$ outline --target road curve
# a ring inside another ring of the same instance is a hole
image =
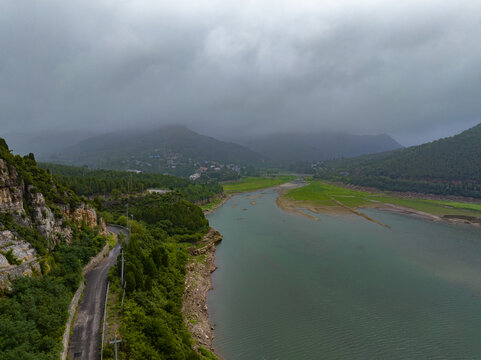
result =
[[[117,257],[120,251],[120,247],[118,243],[107,257],[96,267],[85,275],[86,285],[81,302],[78,308],[76,317],[72,329],[72,334],[70,338],[68,355],[70,359],[77,360],[98,360],[100,357],[101,335],[101,326],[106,292],[108,271],[116,262]],[[108,226],[109,231],[116,233],[125,232],[125,230],[115,227]]]

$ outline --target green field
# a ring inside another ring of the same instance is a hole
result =
[[[457,215],[479,217],[481,216],[481,204],[465,203],[461,202],[420,199],[406,199],[383,193],[375,194],[349,189],[319,181],[311,181],[308,185],[295,189],[291,190],[284,195],[286,199],[302,202],[306,202],[318,204],[324,206],[338,206],[334,200],[338,201],[347,207],[352,208],[375,206],[377,202],[396,205],[431,214],[440,216],[449,215]]]
[[[477,211],[481,212],[481,204],[465,203],[461,202],[447,201],[432,201],[438,204],[458,209],[464,209]]]
[[[246,177],[239,181],[233,182],[224,183],[223,185],[224,191],[229,194],[254,191],[279,185],[296,179],[296,176],[279,176],[275,177]]]
[[[305,202],[314,202],[321,205],[330,206],[339,206],[332,200],[336,200],[349,207],[359,207],[371,202],[365,198],[370,194],[354,190],[344,188],[318,181],[311,181],[308,185],[291,190],[284,196],[289,199]]]

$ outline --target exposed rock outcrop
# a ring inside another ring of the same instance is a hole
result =
[[[23,206],[24,183],[19,177],[17,172],[14,167],[10,167],[4,159],[0,158],[0,212],[13,212],[24,211]]]
[[[98,227],[102,235],[108,234],[105,222],[99,218],[95,210],[87,204],[81,204],[72,210],[68,204],[69,194],[63,190],[59,190],[58,184],[52,179],[43,181],[50,181],[49,185],[54,193],[63,198],[63,203],[58,204],[46,201],[45,196],[33,184],[27,185],[17,169],[14,161],[7,162],[6,158],[0,157],[0,214],[10,214],[10,218],[3,224],[0,218],[0,289],[9,286],[12,280],[20,276],[26,276],[40,270],[40,261],[36,250],[15,231],[19,226],[34,229],[46,239],[46,247],[51,249],[54,245],[62,241],[71,242],[73,231],[69,224],[71,222],[79,226],[87,226],[93,229]],[[17,225],[11,227],[12,222]],[[30,168],[26,167],[28,173]],[[32,182],[31,178],[28,182]]]
[[[0,270],[0,290],[5,288],[9,289],[12,281],[19,277],[30,276],[34,273],[40,273],[41,271],[40,265],[36,258],[32,260],[28,261],[19,265],[14,266],[10,266],[4,269]]]
[[[12,281],[17,278],[23,276],[29,276],[34,272],[40,272],[40,267],[39,260],[37,256],[37,251],[28,243],[18,238],[18,235],[9,230],[0,231],[0,288],[8,288]]]
[[[187,271],[185,279],[185,291],[184,291],[182,312],[186,320],[187,327],[192,335],[196,343],[195,348],[201,346],[213,351],[212,343],[213,339],[213,329],[209,323],[207,303],[206,305],[207,292],[212,289],[211,274],[216,268],[214,263],[215,257],[216,244],[222,240],[222,236],[217,230],[210,228],[208,232],[196,246],[196,247],[189,250],[194,259],[187,264]]]
[[[98,226],[102,235],[107,235],[108,231],[104,220],[98,216],[96,210],[88,205],[83,204],[72,211],[68,210],[65,211],[65,216],[70,220],[76,224],[80,226],[84,224],[89,227],[93,229]]]

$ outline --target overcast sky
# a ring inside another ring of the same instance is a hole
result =
[[[96,131],[181,122],[202,133],[224,136],[229,134],[258,133],[283,130],[316,131],[324,129],[357,133],[389,133],[406,146],[458,132],[481,121],[481,1],[453,0],[378,1],[348,0],[313,1],[185,0],[166,1],[156,0],[0,0],[0,133],[42,129],[87,129]]]

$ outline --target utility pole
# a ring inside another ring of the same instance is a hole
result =
[[[123,294],[121,302],[121,307],[123,307],[124,300],[126,288],[127,281],[125,281],[123,288]]]
[[[124,253],[122,248],[121,253],[121,257],[122,255],[121,260],[121,285],[125,284],[124,283]]]
[[[101,347],[100,356],[101,360],[103,360],[104,339],[105,333],[105,325],[107,313],[108,291],[109,293],[109,283],[108,281],[107,286],[105,300],[104,308],[103,321],[102,331],[101,342]]]
[[[126,217],[127,221],[126,219],[127,223],[127,227],[128,225],[128,219],[129,215],[128,210],[128,203],[127,201],[126,210]]]
[[[114,340],[109,342],[110,344],[114,344],[115,348],[115,360],[117,360],[117,344],[123,341],[121,339],[117,339],[117,335],[115,335],[115,339]]]

